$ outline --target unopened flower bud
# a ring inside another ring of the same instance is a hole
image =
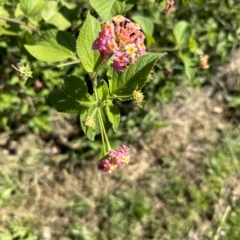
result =
[[[141,105],[144,99],[144,96],[142,92],[137,90],[134,90],[132,96],[133,101],[139,106],[141,107]]]
[[[89,116],[88,115],[85,119],[84,125],[90,128],[95,129],[95,119],[93,117]]]

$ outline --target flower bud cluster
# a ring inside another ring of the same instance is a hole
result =
[[[17,68],[16,66],[12,64],[12,66],[15,70],[19,72],[21,78],[25,81],[27,81],[28,78],[32,78],[32,72],[30,66],[28,64],[24,65],[23,63],[18,63]]]
[[[102,29],[98,37],[94,42],[92,48],[95,50],[99,51],[101,56],[105,61],[109,59],[114,54],[113,62],[111,65],[116,71],[120,72],[130,65],[136,62],[138,58],[146,53],[146,49],[144,43],[145,36],[141,31],[139,25],[126,18],[121,15],[118,15],[112,18],[113,23],[107,22],[102,24]]]
[[[28,64],[24,65],[20,63],[18,65],[20,76],[26,81],[27,79],[32,77],[32,72],[29,65]]]
[[[108,154],[104,157],[104,159],[99,162],[98,163],[98,169],[105,172],[111,172],[116,169],[116,168],[121,167],[129,163],[130,159],[130,148],[124,145],[123,145],[117,150],[115,150],[111,149]]]
[[[93,117],[89,116],[88,115],[85,119],[84,125],[90,128],[95,129],[96,123],[95,124],[95,119]]]
[[[135,104],[136,104],[140,107],[142,107],[141,103],[142,104],[144,100],[144,96],[142,92],[137,90],[134,90],[132,94],[132,98]]]

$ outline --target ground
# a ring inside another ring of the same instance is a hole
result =
[[[239,74],[237,64],[239,54],[234,54],[230,63],[217,73],[213,79],[206,80],[207,84],[200,90],[192,89],[183,82],[177,89],[179,97],[167,104],[159,104],[156,111],[164,123],[164,127],[156,128],[137,142],[131,145],[131,160],[130,164],[110,174],[99,172],[96,165],[97,157],[90,159],[85,155],[76,154],[74,150],[90,145],[89,141],[84,138],[79,138],[80,130],[77,121],[74,117],[70,122],[63,119],[62,114],[56,113],[57,118],[52,123],[54,127],[52,133],[42,133],[38,135],[29,132],[27,126],[20,126],[15,130],[8,133],[0,133],[0,205],[0,239],[103,239],[215,239],[239,239],[240,232],[237,226],[236,217],[240,211],[238,205],[240,200],[239,167],[239,128],[237,124],[237,117],[227,103],[229,91],[237,91]]]

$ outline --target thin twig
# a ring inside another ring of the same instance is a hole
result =
[[[33,26],[29,25],[26,24],[26,23],[16,19],[6,17],[2,16],[0,16],[0,19],[10,22],[25,26],[25,27],[29,28],[34,31],[37,31],[37,28]]]
[[[176,51],[180,50],[177,48],[149,48],[149,51],[154,51],[159,52],[157,51],[163,52],[167,52],[165,51],[169,52]]]
[[[58,68],[65,66],[66,66],[74,64],[80,63],[80,60],[76,60],[74,61],[65,63],[57,65]]]

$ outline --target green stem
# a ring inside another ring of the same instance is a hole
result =
[[[99,65],[94,75],[94,78],[97,77],[97,76],[99,72],[107,63],[111,58],[112,54],[111,56],[109,56],[108,60],[104,61],[103,59],[100,65]]]
[[[104,152],[105,150],[104,154],[108,153],[111,149],[111,148],[106,132],[105,127],[103,123],[102,114],[101,116],[101,111],[102,110],[98,109],[98,114],[100,126],[101,134],[102,134],[102,138],[104,138],[105,139],[104,144]],[[107,148],[107,152],[105,146],[105,142],[106,140]]]
[[[95,74],[91,74],[90,76],[92,80],[93,91],[94,93],[96,102],[98,102],[97,111],[98,109],[98,119],[100,127],[100,129],[103,145],[104,155],[106,155],[111,149],[111,148],[107,135],[104,124],[101,113],[100,104],[97,89],[97,77],[99,72],[107,63],[107,61],[102,61],[98,68],[97,69],[94,73]]]
[[[131,95],[120,95],[116,96],[109,96],[109,99],[113,99],[126,98],[128,99],[132,97]]]
[[[93,89],[95,97],[95,99],[98,103],[98,98],[99,100],[98,96],[97,89],[96,90],[97,86],[97,80],[95,77],[92,81],[93,85]]]
[[[102,125],[100,121],[100,116],[99,119],[100,127],[101,137],[103,145],[104,157],[106,155],[108,151],[107,152],[105,139],[104,137],[103,132],[104,131]],[[98,112],[98,116],[101,114],[100,111],[101,110],[97,110],[100,112]]]
[[[106,61],[102,61],[102,62],[99,66],[94,75],[94,77],[97,77],[98,74],[101,69],[106,65]]]
[[[103,144],[104,154],[105,155],[110,151],[111,147],[109,143],[105,128],[102,117],[100,108],[99,107],[98,105],[97,107],[98,113],[98,117],[100,128],[101,135]],[[93,89],[95,97],[95,99],[98,103],[99,99],[96,87],[98,86],[96,86],[97,84],[97,80],[95,76],[92,81],[93,85]],[[96,76],[96,74],[93,75]],[[106,147],[107,144],[107,149]]]
[[[73,61],[61,64],[57,65],[58,68],[65,66],[66,66],[79,63],[81,62],[77,59],[74,61]]]

